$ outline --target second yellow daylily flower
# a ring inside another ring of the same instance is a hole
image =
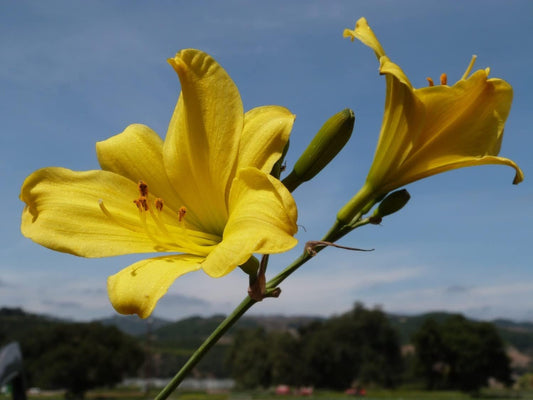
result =
[[[286,109],[278,106],[257,107],[244,114],[241,98],[236,86],[221,66],[210,56],[198,50],[188,49],[180,52],[169,61],[179,75],[182,90],[164,141],[146,125],[131,125],[124,132],[97,144],[96,148],[101,170],[79,172],[61,168],[44,168],[33,173],[24,181],[20,197],[26,204],[22,216],[21,232],[36,242],[51,249],[86,257],[102,257],[133,253],[174,253],[137,262],[108,279],[108,295],[116,311],[125,314],[137,314],[144,318],[150,315],[156,304],[176,278],[188,272],[202,269],[211,277],[219,277],[246,263],[253,253],[268,254],[286,251],[295,246],[297,210],[293,198],[281,182],[270,175],[271,168],[280,157],[289,137],[295,116]]]
[[[489,69],[479,70],[470,75],[476,57],[471,62],[461,80],[451,86],[447,85],[446,75],[441,76],[441,85],[434,85],[430,80],[430,86],[418,89],[414,88],[400,67],[389,59],[364,17],[357,21],[355,30],[345,29],[344,36],[359,40],[373,49],[380,63],[380,73],[386,76],[386,91],[385,110],[380,134],[373,162],[363,187],[338,214],[339,221],[347,223],[369,203],[395,189],[420,179],[457,168],[488,164],[500,164],[512,166],[516,171],[513,184],[523,181],[523,173],[512,160],[497,156],[502,142],[504,125],[510,110],[513,94],[511,85],[500,79],[488,79]]]

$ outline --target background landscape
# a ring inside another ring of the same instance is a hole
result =
[[[368,309],[356,302],[353,310],[327,319],[319,316],[290,316],[274,315],[245,317],[222,338],[193,371],[191,378],[223,381],[233,379],[231,384],[223,383],[221,389],[268,389],[285,383],[293,387],[308,387],[343,391],[357,385],[377,389],[411,388],[438,390],[460,390],[466,393],[477,392],[476,385],[469,387],[468,382],[479,380],[479,388],[485,387],[494,380],[491,387],[502,388],[501,383],[509,383],[516,390],[531,389],[533,366],[533,324],[500,319],[489,323],[467,320],[456,314],[436,312],[412,316],[388,314],[377,308]],[[175,321],[152,317],[145,321],[134,317],[116,316],[81,324],[44,315],[31,314],[20,309],[2,308],[0,312],[0,345],[15,340],[21,344],[30,385],[48,390],[69,390],[78,373],[84,378],[79,382],[80,394],[93,388],[114,387],[120,383],[130,382],[137,391],[150,382],[163,382],[174,375],[177,370],[224,318],[221,314],[208,317],[195,316]],[[446,372],[427,378],[417,352],[439,352],[437,341],[446,339],[446,334],[456,342],[455,358],[472,353],[464,359],[473,366],[471,373],[465,365],[457,367],[445,352],[430,358],[430,374],[440,362],[453,370],[459,368],[467,383],[454,382]],[[497,383],[494,377],[507,364],[509,381]],[[428,329],[428,321],[438,325],[442,335],[437,338]],[[349,374],[340,380],[338,371],[326,379],[328,371],[338,369]],[[480,336],[469,336],[475,326],[485,329]],[[477,359],[486,359],[485,366],[475,366]],[[309,369],[310,365],[317,365],[319,376]],[[428,338],[433,341],[425,349],[421,347]],[[446,328],[446,320],[460,322]],[[97,379],[100,370],[106,376]],[[500,349],[504,358],[498,359]]]

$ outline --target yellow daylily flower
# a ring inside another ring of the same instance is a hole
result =
[[[44,168],[33,173],[24,181],[20,197],[26,204],[22,216],[21,230],[25,236],[50,249],[85,257],[101,257],[135,253],[168,252],[173,254],[142,260],[108,278],[108,295],[117,312],[148,317],[174,280],[185,273],[201,269],[214,278],[223,276],[244,263],[255,253],[266,254],[284,252],[295,246],[297,210],[292,196],[280,181],[270,175],[271,169],[281,155],[292,128],[294,117],[287,109],[279,106],[262,106],[244,113],[241,98],[237,88],[224,69],[210,56],[198,50],[188,49],[181,51],[169,61],[179,76],[182,91],[171,119],[165,141],[145,125],[130,125],[124,132],[96,144],[97,155],[101,170],[79,172],[61,168]]]
[[[523,174],[519,167],[510,159],[498,157],[503,136],[504,125],[510,110],[513,94],[511,85],[500,79],[488,79],[489,69],[479,70],[470,75],[475,60],[474,56],[462,78],[452,86],[448,86],[445,73],[441,77],[441,85],[434,85],[429,78],[430,86],[418,89],[413,87],[399,66],[391,62],[364,17],[357,21],[354,31],[346,28],[343,35],[352,39],[356,38],[373,49],[380,63],[380,73],[386,76],[386,100],[382,126],[373,162],[363,188],[338,214],[338,219],[346,223],[350,222],[357,212],[374,199],[378,198],[395,189],[417,180],[450,170],[463,167],[488,164],[503,164],[515,168],[516,172],[513,184],[523,181]]]

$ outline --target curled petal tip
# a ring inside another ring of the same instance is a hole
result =
[[[519,167],[516,171],[515,178],[514,176],[513,184],[516,185],[520,183],[524,180],[524,175],[521,169]]]
[[[348,29],[344,29],[343,33],[343,37],[346,38],[351,38],[349,39],[353,42],[355,39],[355,34],[354,30]]]

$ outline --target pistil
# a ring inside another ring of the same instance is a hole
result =
[[[477,57],[476,55],[473,55],[469,64],[466,70],[461,79],[461,80],[465,80],[470,74],[472,70]]]

